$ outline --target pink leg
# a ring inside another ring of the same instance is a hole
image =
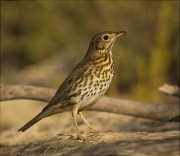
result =
[[[87,121],[83,115],[82,116],[82,112],[78,112],[78,113],[83,120],[89,128],[91,130],[88,132],[93,133],[98,133],[98,131],[97,131],[93,128],[92,127]]]
[[[76,109],[74,110],[73,110],[72,114],[74,121],[77,132],[77,139],[80,140],[85,140],[84,136],[83,138],[82,136],[79,131],[79,130],[76,118],[77,113]]]

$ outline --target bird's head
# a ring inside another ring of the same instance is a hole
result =
[[[114,32],[106,31],[107,32],[103,32],[98,34],[93,37],[89,46],[88,53],[87,51],[86,57],[88,56],[97,57],[95,58],[99,57],[103,57],[107,55],[109,53],[110,53],[114,42],[118,37],[126,33],[125,31]]]

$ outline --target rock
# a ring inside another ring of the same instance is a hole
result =
[[[140,132],[136,133],[132,132],[122,133],[110,133],[112,132],[104,133],[100,133],[94,136],[93,135],[86,140],[82,142],[75,140],[69,135],[58,135],[54,137],[47,138],[29,143],[24,147],[16,152],[15,154],[20,156],[23,155],[80,155],[126,155],[149,156],[161,156],[159,155],[167,156],[171,155],[172,156],[178,155],[179,149],[179,131],[172,131],[170,132],[164,132],[154,133]]]

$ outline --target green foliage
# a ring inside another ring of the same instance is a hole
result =
[[[115,65],[115,70],[113,82],[108,92],[109,95],[117,96],[126,92],[131,94],[133,99],[144,101],[161,101],[157,96],[157,88],[164,83],[168,83],[178,85],[179,79],[179,6],[178,1],[1,1],[1,58],[3,68],[12,67],[20,70],[29,65],[38,63],[58,53],[62,53],[62,60],[64,55],[68,56],[69,60],[75,61],[71,64],[76,64],[85,54],[91,39],[96,33],[107,30],[113,31],[126,30],[128,33],[124,35],[115,42],[113,50]]]

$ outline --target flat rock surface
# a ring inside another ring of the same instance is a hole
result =
[[[31,142],[17,152],[17,155],[29,155],[27,154],[34,155],[135,155],[139,156],[160,155],[178,155],[179,148],[178,143],[179,145],[179,132],[175,131],[173,132],[149,133],[145,132],[133,133],[110,133],[112,132],[104,133],[100,133],[94,136],[89,136],[87,140],[82,142],[80,141],[71,139],[69,135],[60,135],[53,137],[48,138],[37,141]]]
[[[162,122],[153,120],[143,119],[121,115],[106,113],[85,111],[83,114],[96,130],[110,130],[111,132],[92,134],[83,134],[83,136],[87,138],[84,142],[73,139],[76,137],[75,129],[71,113],[67,112],[44,119],[36,124],[25,132],[23,133],[17,132],[19,128],[37,114],[43,107],[42,103],[33,103],[23,100],[18,100],[13,103],[15,109],[12,109],[12,103],[2,103],[1,109],[3,110],[1,114],[1,136],[0,143],[1,151],[0,155],[4,156],[17,155],[21,156],[32,155],[42,156],[51,155],[55,156],[68,155],[105,155],[136,156],[180,156],[179,142],[180,134],[178,122]],[[77,117],[80,131],[86,131],[89,130],[79,117]],[[28,103],[32,103],[29,106]]]

